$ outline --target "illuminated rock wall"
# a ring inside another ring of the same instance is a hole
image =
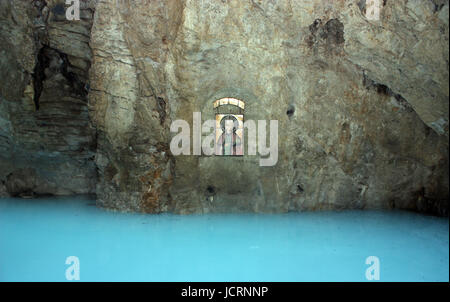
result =
[[[367,20],[365,0],[259,1],[255,0],[153,1],[97,1],[89,42],[90,58],[88,99],[89,121],[96,129],[95,167],[99,170],[96,189],[98,205],[124,211],[192,213],[249,211],[254,212],[281,212],[323,209],[366,208],[402,208],[446,215],[448,206],[448,0],[382,1],[380,20]],[[258,156],[229,157],[209,156],[173,156],[169,148],[171,139],[176,133],[170,133],[170,123],[181,118],[193,126],[193,112],[201,112],[203,121],[214,118],[213,102],[223,97],[232,97],[245,101],[245,120],[278,120],[279,151],[277,165],[261,168]],[[14,46],[3,49],[2,64],[17,71],[18,77],[24,74],[11,57],[18,57],[30,72],[36,64],[33,59],[36,49],[27,49],[18,39]],[[27,92],[26,85],[18,86],[16,95],[10,95],[11,84],[2,83],[2,103],[17,103]],[[54,43],[58,54],[78,50],[77,44]],[[17,119],[10,109],[2,112],[2,121],[8,125]],[[2,24],[13,24],[12,17],[2,16]],[[29,31],[29,23],[14,27]],[[67,58],[75,66],[79,55]],[[8,134],[13,143],[23,141]],[[74,42],[86,39],[73,34]],[[1,37],[9,36],[2,31]]]

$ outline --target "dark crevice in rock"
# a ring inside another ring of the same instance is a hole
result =
[[[157,97],[157,109],[160,119],[160,123],[161,125],[164,124],[166,117],[166,103],[164,99],[160,97]]]
[[[328,20],[324,25],[321,19],[316,19],[309,27],[309,31],[310,33],[306,40],[307,45],[312,48],[316,51],[318,47],[323,47],[329,52],[339,52],[342,48],[345,42],[344,35],[344,24],[337,19],[332,19]]]
[[[44,12],[44,10],[47,6],[47,2],[44,0],[34,0],[32,3],[37,13],[35,22],[40,25],[35,28],[34,37],[36,48],[39,49],[36,60],[36,64],[32,75],[33,77],[34,95],[33,100],[35,105],[35,109],[39,111],[39,101],[43,88],[43,82],[46,80],[45,69],[49,67],[50,61],[45,54],[45,47],[40,46],[48,40],[46,26],[46,18],[49,12]]]
[[[325,29],[322,33],[322,38],[326,39],[328,43],[328,44],[332,44],[339,45],[344,43],[345,42],[344,35],[344,25],[337,19],[330,19],[325,25]]]
[[[301,186],[303,185],[297,184],[297,189],[298,193],[303,193],[304,191],[303,187]]]
[[[437,5],[435,4],[434,12],[437,13],[438,12],[443,8],[444,4]]]
[[[73,72],[71,71],[72,67],[72,66],[69,61],[67,54],[57,51],[57,52],[62,60],[61,71],[62,74],[66,79],[69,83],[73,90],[76,94],[83,97],[87,97],[88,93],[87,87],[88,88],[87,84],[80,80],[78,76]]]
[[[309,27],[309,32],[310,30],[311,34],[315,34],[318,30],[322,22],[321,19],[316,19]]]
[[[34,86],[34,103],[37,111],[39,108],[39,102],[43,89],[43,83],[47,78],[46,71],[49,67],[53,73],[61,73],[67,81],[71,88],[73,93],[84,98],[86,98],[88,94],[88,85],[82,81],[80,79],[75,73],[71,71],[73,68],[69,61],[68,57],[66,54],[59,51],[48,46],[43,46],[40,50],[37,57],[37,62],[33,72]]]
[[[430,0],[433,4],[434,5],[434,9],[433,12],[436,13],[437,13],[442,10],[443,7],[447,4],[448,4],[448,0]]]
[[[45,81],[46,77],[45,73],[45,69],[49,67],[50,62],[49,58],[45,54],[45,48],[41,48],[41,49],[38,54],[36,63],[33,74],[34,96],[34,102],[36,110],[39,110],[39,101],[43,88],[43,82]]]
[[[380,83],[378,83],[369,78],[364,71],[363,76],[363,84],[367,90],[374,90],[379,94],[391,97],[394,97],[397,102],[408,112],[413,112],[414,110],[407,100],[400,95],[392,91],[392,89],[385,85]]]
[[[209,196],[213,196],[216,195],[217,192],[215,187],[211,185],[208,185],[206,189],[206,194],[209,198]]]
[[[290,119],[294,114],[295,112],[295,108],[293,106],[289,106],[288,110],[286,112],[287,115]]]

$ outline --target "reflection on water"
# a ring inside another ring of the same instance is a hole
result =
[[[359,211],[331,212],[312,212],[269,215],[245,214],[223,214],[190,216],[127,214],[104,211],[91,205],[95,202],[85,197],[67,198],[49,198],[37,200],[5,199],[0,200],[0,281],[65,281],[66,257],[75,256],[80,260],[80,281],[366,281],[366,257],[375,256],[380,259],[380,281],[449,281],[449,220],[405,212]]]

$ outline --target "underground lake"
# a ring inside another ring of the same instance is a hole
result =
[[[209,214],[201,215],[147,214],[123,213],[108,211],[95,206],[95,200],[88,196],[28,199],[0,198],[0,281],[196,281],[388,281],[449,281],[449,219],[403,211],[363,211],[357,210],[308,212],[277,214]],[[73,267],[76,263],[77,277],[72,279]],[[377,265],[377,279],[373,271],[373,264]]]

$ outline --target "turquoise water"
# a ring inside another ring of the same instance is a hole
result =
[[[31,200],[11,199],[0,199],[0,281],[66,281],[67,257],[76,256],[79,260],[80,281],[366,281],[366,257],[375,256],[379,259],[380,281],[449,281],[449,220],[407,212],[361,211],[293,213],[270,215],[243,214],[197,215],[190,216],[125,214],[106,211],[96,208],[93,201],[85,197]]]

